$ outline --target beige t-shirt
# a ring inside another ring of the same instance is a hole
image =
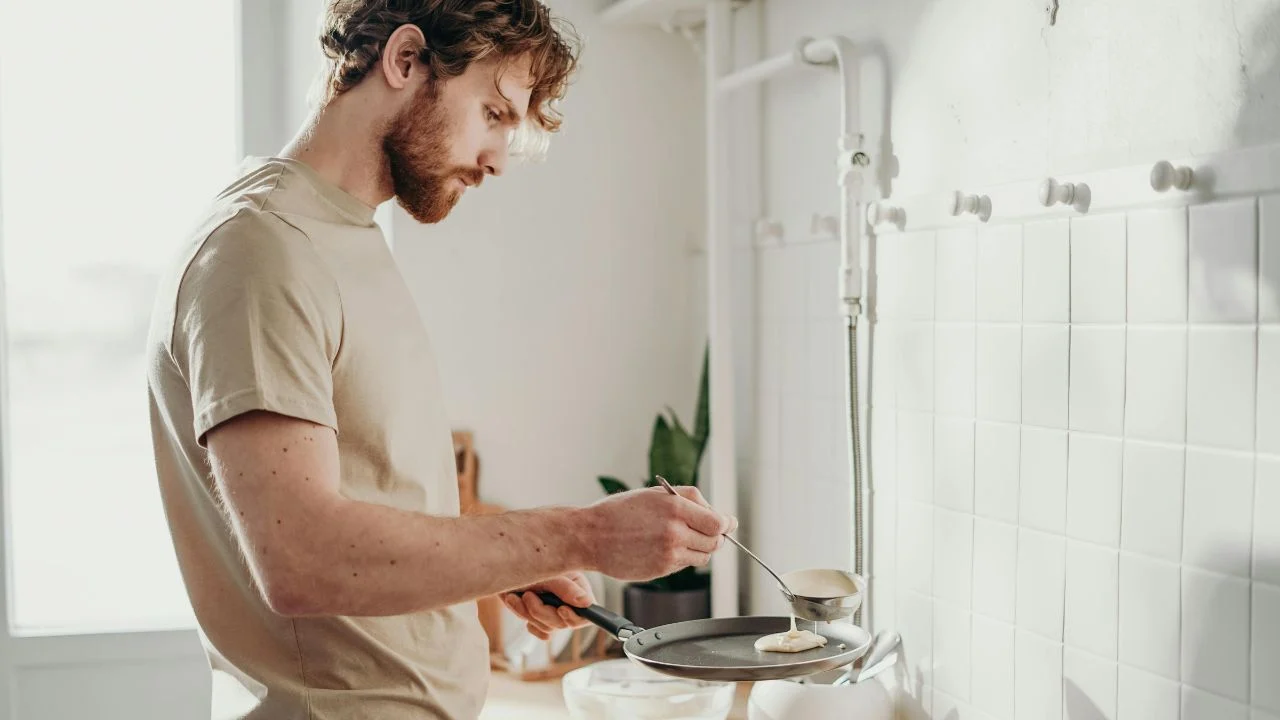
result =
[[[285,618],[271,612],[255,587],[217,500],[204,445],[204,433],[241,413],[263,409],[335,428],[341,463],[341,493],[350,499],[434,515],[455,516],[459,513],[455,459],[433,352],[416,307],[368,207],[295,160],[253,159],[236,182],[222,192],[160,289],[150,332],[148,378],[155,456],[162,498],[176,553],[212,667],[235,676],[260,698],[253,720],[424,720],[476,718],[488,683],[487,643],[473,603],[400,617]]]

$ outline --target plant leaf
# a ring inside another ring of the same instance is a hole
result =
[[[619,480],[612,477],[602,476],[597,478],[605,492],[610,495],[628,491],[629,489],[627,485]]]
[[[650,476],[661,475],[673,485],[692,485],[695,479],[698,456],[697,448],[690,436],[685,432],[672,428],[663,416],[659,416],[655,422],[650,451]]]

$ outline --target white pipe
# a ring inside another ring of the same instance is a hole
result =
[[[861,250],[864,224],[863,172],[870,172],[871,154],[864,151],[864,140],[860,125],[860,107],[859,48],[842,35],[816,40],[802,38],[791,52],[779,55],[730,74],[709,76],[709,85],[724,95],[746,86],[763,82],[795,66],[834,66],[841,78],[841,112],[837,162],[838,182],[841,188],[840,229],[841,248],[840,293],[848,314],[861,313],[862,275]]]
[[[726,143],[728,135],[720,97],[717,92],[706,92],[708,205],[707,226],[710,358],[709,377],[710,415],[714,420],[709,439],[711,501],[720,512],[737,516],[737,496],[734,347],[732,331],[732,253],[728,204],[727,161]],[[732,66],[732,0],[712,0],[707,9],[706,27],[706,86],[713,89]],[[712,617],[733,617],[739,614],[738,554],[731,552],[719,552],[712,555],[711,566]]]
[[[806,60],[798,47],[797,50],[770,58],[727,75],[720,79],[716,86],[718,91],[722,93],[730,93],[739,88],[763,82],[790,69],[804,64]]]

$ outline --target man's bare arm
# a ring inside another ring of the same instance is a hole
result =
[[[209,432],[207,443],[216,481],[230,521],[265,601],[281,615],[396,615],[445,606],[528,585],[575,570],[596,570],[624,579],[649,579],[689,565],[704,565],[731,521],[703,506],[656,491],[637,491],[613,497],[587,508],[555,508],[456,518],[431,516],[348,499],[339,493],[340,470],[336,437],[330,428],[271,413],[257,412],[235,418]]]

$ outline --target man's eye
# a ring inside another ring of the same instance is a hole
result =
[[[497,122],[499,118],[498,114],[491,108],[487,107],[485,109],[485,115],[487,120],[492,123]]]

